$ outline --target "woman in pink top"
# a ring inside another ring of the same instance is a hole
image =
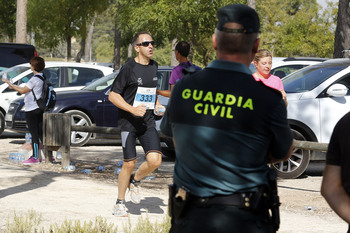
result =
[[[280,78],[276,76],[270,74],[272,65],[272,55],[268,50],[264,49],[260,49],[256,54],[254,60],[254,64],[257,70],[253,75],[256,81],[260,81],[264,83],[267,86],[275,89],[280,91],[285,102],[287,106],[287,103],[286,94],[284,90],[283,84]]]

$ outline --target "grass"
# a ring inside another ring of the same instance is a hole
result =
[[[108,223],[107,220],[101,217],[96,217],[95,221],[84,222],[82,223],[78,220],[73,222],[72,220],[66,220],[60,225],[56,224],[50,225],[49,229],[45,231],[44,227],[40,228],[38,227],[40,224],[42,219],[42,215],[32,210],[23,215],[18,215],[14,210],[14,215],[12,219],[8,216],[5,233],[114,233],[118,232],[117,227],[112,223]],[[160,223],[151,223],[147,213],[146,217],[140,216],[134,228],[132,227],[130,218],[129,216],[128,223],[123,225],[123,233],[162,233],[169,232],[170,226],[170,218],[168,215],[164,215],[163,221]]]

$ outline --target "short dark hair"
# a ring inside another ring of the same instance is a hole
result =
[[[35,71],[40,72],[44,70],[45,66],[45,61],[42,57],[36,56],[32,58],[31,57],[30,62],[31,66],[33,67]]]
[[[186,57],[189,55],[190,49],[190,44],[184,41],[179,41],[181,42],[178,42],[175,48],[175,50],[179,52],[181,56]]]
[[[223,32],[215,28],[215,32],[217,44],[217,50],[223,53],[231,54],[242,53],[248,53],[253,50],[254,44],[255,42],[258,37],[258,33],[252,33],[248,34],[240,33],[229,33]]]
[[[140,35],[145,34],[149,35],[150,36],[152,35],[148,32],[146,31],[143,31],[136,33],[134,37],[133,36],[132,45],[135,46],[138,40]]]

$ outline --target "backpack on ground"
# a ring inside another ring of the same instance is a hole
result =
[[[39,107],[42,111],[47,111],[50,109],[54,108],[56,101],[56,92],[55,92],[51,83],[47,81],[47,80],[44,74],[43,73],[43,77],[39,75],[35,75],[34,77],[36,77],[40,78],[43,82],[43,83],[42,93],[39,99],[37,99],[34,93],[33,88],[32,90],[33,96]]]

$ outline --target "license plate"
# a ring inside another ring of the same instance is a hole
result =
[[[5,117],[5,121],[12,121],[13,119],[13,115],[11,114],[6,114]]]

